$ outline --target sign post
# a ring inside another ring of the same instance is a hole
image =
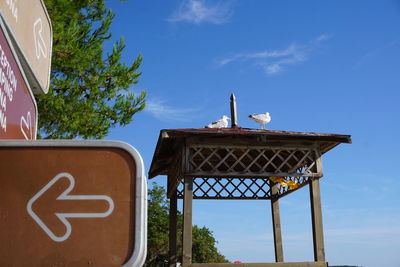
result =
[[[37,123],[37,109],[36,102],[31,90],[12,45],[11,41],[5,29],[4,25],[0,20],[0,139],[24,139],[29,140],[36,139]],[[1,1],[0,3],[7,2],[5,1]]]
[[[14,43],[22,65],[35,93],[47,93],[49,85],[51,64],[52,44],[52,28],[50,19],[45,6],[42,0],[17,1],[15,0],[0,1],[0,13],[9,31]]]
[[[0,232],[0,266],[63,266],[67,264],[75,266],[119,266],[134,267],[143,265],[146,255],[147,223],[147,186],[142,159],[137,151],[128,144],[114,141],[48,141],[0,141],[0,168],[1,172],[0,187],[0,217],[2,230]]]

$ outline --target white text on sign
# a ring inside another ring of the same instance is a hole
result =
[[[6,118],[7,102],[7,98],[11,103],[13,100],[13,96],[17,89],[17,80],[5,53],[1,45],[0,46],[0,126],[2,131],[6,132],[7,128],[6,127]]]

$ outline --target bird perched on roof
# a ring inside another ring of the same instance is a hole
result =
[[[269,112],[265,112],[267,113],[255,114],[249,115],[249,118],[255,121],[261,125],[261,129],[265,129],[265,125],[271,121],[271,118]]]
[[[210,125],[204,126],[207,128],[224,128],[228,127],[228,120],[230,120],[230,118],[225,115],[223,115],[222,118],[209,124]]]

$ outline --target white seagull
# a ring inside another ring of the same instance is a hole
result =
[[[207,128],[224,128],[228,127],[228,121],[226,120],[231,120],[230,118],[225,115],[223,115],[222,118],[209,124],[210,125],[204,126]]]
[[[257,114],[255,114],[249,115],[249,118],[255,121],[261,125],[261,129],[265,129],[265,125],[271,121],[271,118],[269,112],[265,112],[267,113]]]

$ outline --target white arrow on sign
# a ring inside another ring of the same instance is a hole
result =
[[[21,131],[27,141],[33,139],[33,131],[31,115],[30,111],[28,111],[26,118],[23,116],[21,116],[20,123],[20,127]]]
[[[41,18],[38,18],[34,23],[34,29],[33,27],[34,32],[34,36],[35,40],[34,39],[36,50],[36,55],[38,59],[40,58],[41,54],[42,54],[44,58],[47,58],[47,49],[46,44],[43,38],[42,34],[42,30],[43,26],[42,27],[42,22]]]
[[[62,242],[69,238],[72,231],[72,227],[70,223],[66,218],[103,218],[108,216],[112,213],[114,208],[114,204],[113,200],[109,197],[105,195],[68,195],[74,187],[75,183],[74,177],[68,173],[59,173],[45,186],[33,197],[29,201],[27,205],[27,210],[29,214],[35,221],[53,241]],[[67,201],[72,200],[80,200],[84,201],[97,200],[103,200],[107,202],[109,207],[106,212],[98,213],[54,213],[66,227],[66,231],[64,235],[58,236],[42,221],[32,209],[32,206],[36,200],[42,196],[50,188],[58,181],[64,178],[68,179],[70,183],[67,189],[57,197],[57,200],[63,200]]]

